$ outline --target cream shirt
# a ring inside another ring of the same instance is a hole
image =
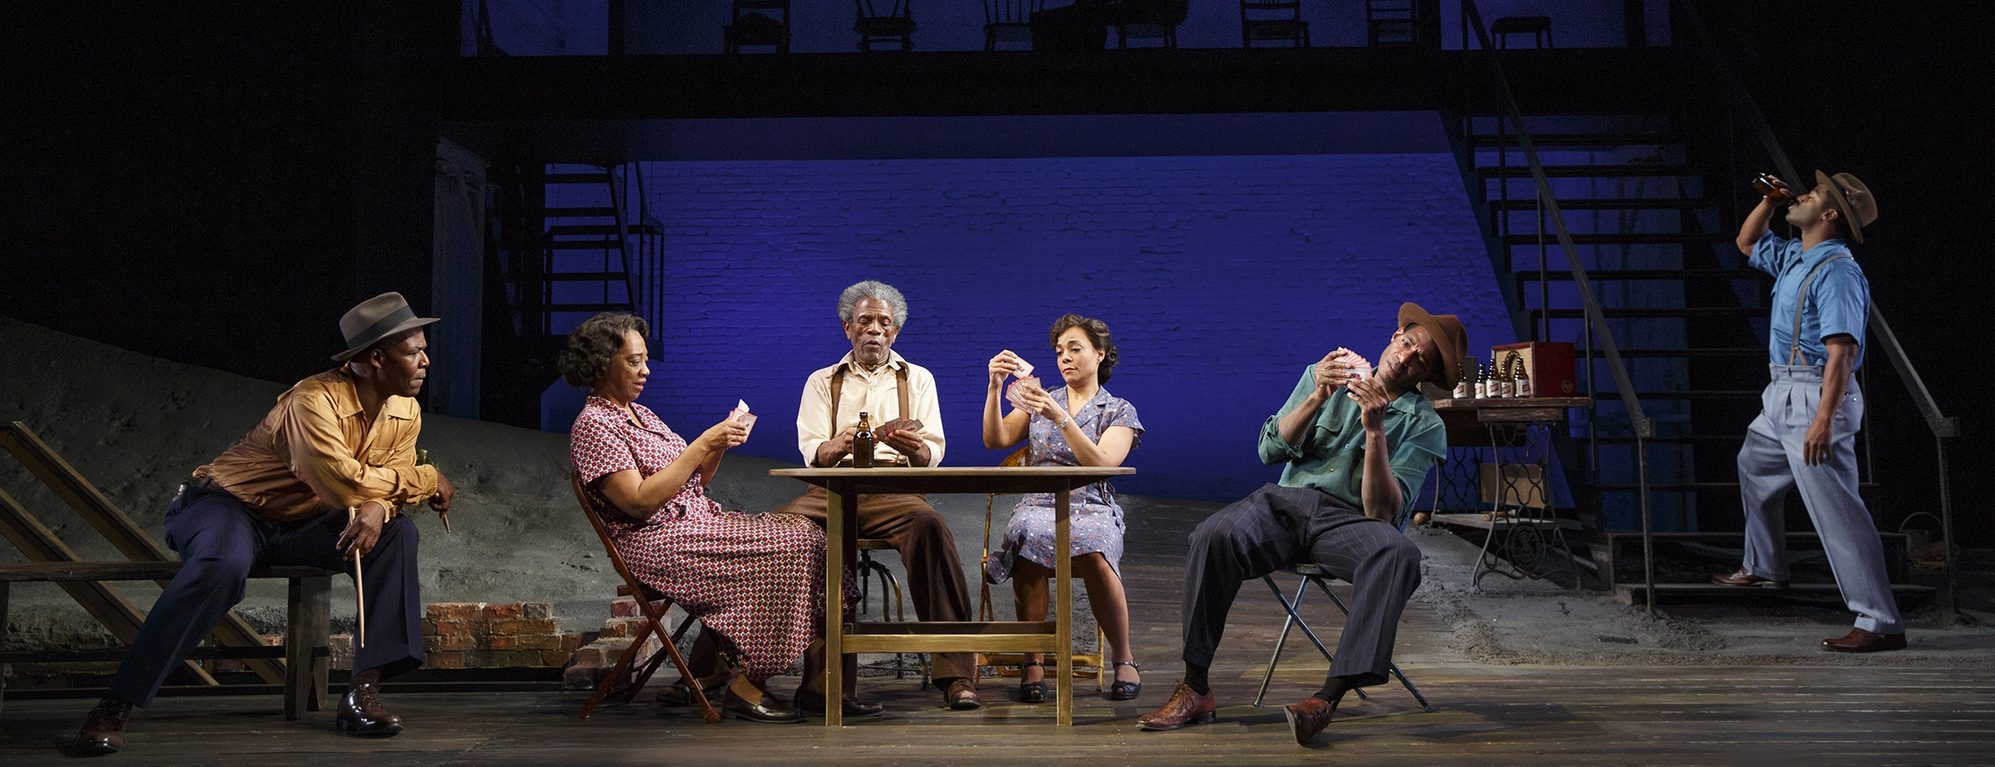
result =
[[[927,369],[909,362],[891,349],[888,362],[870,373],[856,364],[849,352],[836,364],[812,372],[804,386],[798,411],[797,432],[804,465],[811,465],[820,445],[837,434],[857,425],[860,411],[866,411],[874,428],[903,415],[899,411],[896,370],[904,365],[908,372],[908,398],[910,417],[922,422],[921,436],[930,448],[930,466],[940,465],[944,454],[945,440],[934,378]],[[847,366],[838,409],[836,429],[830,422],[830,383],[832,374],[842,365]],[[883,441],[875,449],[876,460],[899,461],[903,456]]]

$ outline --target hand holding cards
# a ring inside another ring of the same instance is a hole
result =
[[[757,416],[750,412],[749,407],[744,400],[738,400],[736,408],[730,413],[728,420],[740,423],[751,433]]]
[[[876,437],[882,442],[886,442],[891,435],[904,430],[912,433],[919,432],[923,425],[918,419],[897,418],[880,426],[875,429]]]
[[[1034,376],[1025,376],[1014,380],[1006,389],[1006,399],[1016,410],[1033,413],[1036,409],[1023,398],[1029,394],[1036,394],[1043,395],[1044,391],[1040,384],[1040,380]]]

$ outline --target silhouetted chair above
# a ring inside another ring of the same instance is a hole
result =
[[[732,0],[731,22],[723,27],[725,53],[739,53],[742,47],[773,47],[776,53],[788,53],[790,41],[790,0]]]
[[[1417,22],[1420,18],[1416,0],[1367,0],[1366,6],[1367,20],[1367,45],[1375,47],[1411,46],[1417,42]]]
[[[860,36],[859,45],[862,51],[873,51],[876,45],[899,45],[899,50],[908,51],[912,49],[911,34],[917,28],[910,14],[910,0],[886,0],[878,4],[873,0],[855,0],[857,14],[854,29]],[[879,5],[887,5],[885,13],[880,12]]]
[[[1497,48],[1507,48],[1507,36],[1514,34],[1532,34],[1535,48],[1553,48],[1550,29],[1551,19],[1546,16],[1515,16],[1498,18],[1491,23],[1490,30]]]
[[[1043,8],[1044,0],[983,0],[986,21],[984,28],[986,51],[996,51],[1000,44],[1024,43],[1026,50],[1032,47],[1031,15]]]
[[[1127,48],[1128,37],[1159,38],[1163,48],[1177,48],[1176,29],[1188,16],[1189,0],[1112,0],[1109,12],[1109,24],[1117,30],[1117,48]]]
[[[1240,12],[1243,47],[1257,47],[1257,43],[1280,42],[1296,47],[1310,47],[1307,22],[1300,19],[1300,0],[1240,0]]]

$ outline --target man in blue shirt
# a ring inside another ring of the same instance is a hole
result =
[[[1399,309],[1398,324],[1375,370],[1358,354],[1339,348],[1304,370],[1289,400],[1262,427],[1258,450],[1264,463],[1284,465],[1281,478],[1202,521],[1190,537],[1183,610],[1185,677],[1161,709],[1138,719],[1143,730],[1168,730],[1213,720],[1216,704],[1206,677],[1240,583],[1301,561],[1317,564],[1355,587],[1349,615],[1325,684],[1315,695],[1285,708],[1293,736],[1304,745],[1328,724],[1339,701],[1348,690],[1385,682],[1400,613],[1420,581],[1420,550],[1394,526],[1410,512],[1419,485],[1447,451],[1443,423],[1417,387],[1424,382],[1451,390],[1467,350],[1466,335],[1456,315],[1433,315],[1409,302]]]
[[[1904,649],[1906,642],[1874,521],[1859,494],[1853,439],[1862,422],[1864,399],[1852,373],[1862,365],[1869,298],[1867,283],[1846,243],[1863,243],[1863,230],[1877,218],[1874,198],[1856,176],[1816,172],[1817,186],[1793,200],[1783,218],[1801,233],[1798,241],[1779,237],[1768,226],[1779,205],[1772,197],[1763,199],[1743,222],[1736,244],[1754,267],[1775,275],[1769,338],[1771,381],[1762,396],[1762,411],[1749,428],[1737,461],[1746,529],[1744,561],[1737,571],[1713,576],[1714,583],[1745,587],[1784,588],[1788,575],[1784,544],[1784,498],[1788,489],[1798,487],[1848,607],[1858,615],[1853,629],[1845,636],[1822,641],[1823,650],[1860,653]],[[1780,196],[1792,196],[1781,184]]]

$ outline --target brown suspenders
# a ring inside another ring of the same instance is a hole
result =
[[[835,436],[838,432],[837,424],[844,377],[851,363],[841,363],[831,372],[830,387],[830,419],[828,435]],[[897,402],[899,410],[896,417],[909,418],[908,372],[908,363],[904,362],[896,371]],[[889,419],[881,419],[881,423]]]

